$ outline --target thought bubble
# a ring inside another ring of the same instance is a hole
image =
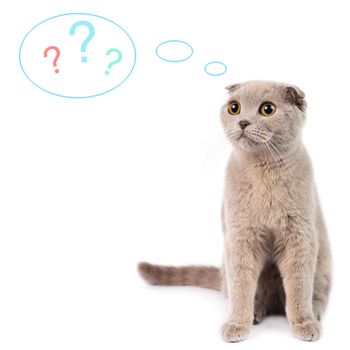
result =
[[[163,42],[157,46],[156,51],[157,56],[161,59],[167,62],[173,62],[171,63],[182,62],[188,60],[193,54],[193,49],[191,45],[184,41],[178,40],[169,40]]]
[[[68,13],[55,16],[44,20],[31,28],[22,41],[19,51],[19,63],[24,74],[35,86],[48,93],[62,97],[73,98],[86,98],[98,96],[109,92],[117,88],[127,80],[133,71],[136,61],[136,49],[132,39],[125,29],[111,20],[97,15],[85,13]]]
[[[213,76],[219,76],[225,74],[227,70],[227,68],[225,64],[219,61],[214,61],[207,63],[204,68],[205,72],[210,75]]]

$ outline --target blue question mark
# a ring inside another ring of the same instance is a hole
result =
[[[74,23],[70,29],[70,35],[74,35],[77,27],[80,26],[86,26],[89,30],[89,34],[83,42],[81,46],[81,52],[86,52],[86,48],[89,42],[91,41],[95,34],[95,30],[93,26],[90,22],[86,21],[79,21],[75,23]],[[87,61],[87,57],[82,55],[81,60],[84,63],[88,62]]]

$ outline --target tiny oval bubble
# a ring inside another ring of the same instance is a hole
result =
[[[178,62],[182,62],[188,60],[193,54],[193,50],[192,46],[188,43],[184,41],[178,40],[169,40],[161,43],[157,46],[156,51],[157,56],[161,59],[167,62],[171,62],[173,63]]]
[[[204,68],[205,72],[210,75],[213,76],[219,76],[225,74],[227,70],[227,66],[222,62],[218,61],[214,61],[207,63]]]

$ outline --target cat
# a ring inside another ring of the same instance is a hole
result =
[[[310,160],[301,140],[302,129],[306,116],[305,94],[297,87],[289,84],[265,81],[250,81],[228,86],[229,99],[221,108],[221,120],[226,136],[232,145],[232,151],[227,165],[222,210],[222,224],[224,235],[224,255],[222,268],[207,266],[186,266],[180,267],[153,265],[145,262],[139,264],[138,269],[141,276],[148,282],[155,285],[193,285],[223,291],[228,298],[228,319],[221,329],[223,340],[230,342],[242,341],[247,337],[251,325],[261,322],[267,314],[285,314],[295,336],[301,340],[312,341],[319,339],[321,330],[319,322],[327,304],[331,281],[331,259],[326,229],[317,194]]]

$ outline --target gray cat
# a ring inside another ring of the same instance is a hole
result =
[[[221,290],[228,296],[229,306],[228,321],[222,326],[222,338],[228,342],[237,342],[246,338],[252,323],[259,323],[267,314],[286,314],[290,325],[296,337],[302,340],[313,341],[318,339],[321,331],[319,322],[326,305],[330,288],[330,255],[327,235],[315,186],[310,159],[301,141],[301,133],[305,118],[306,104],[303,93],[298,87],[274,82],[252,81],[228,86],[229,98],[221,110],[221,119],[227,137],[234,147],[227,166],[222,212],[222,223],[224,235],[224,256],[222,269],[206,266],[185,266],[181,267],[163,266],[139,263],[139,271],[142,277],[151,284],[162,285],[192,285]]]

